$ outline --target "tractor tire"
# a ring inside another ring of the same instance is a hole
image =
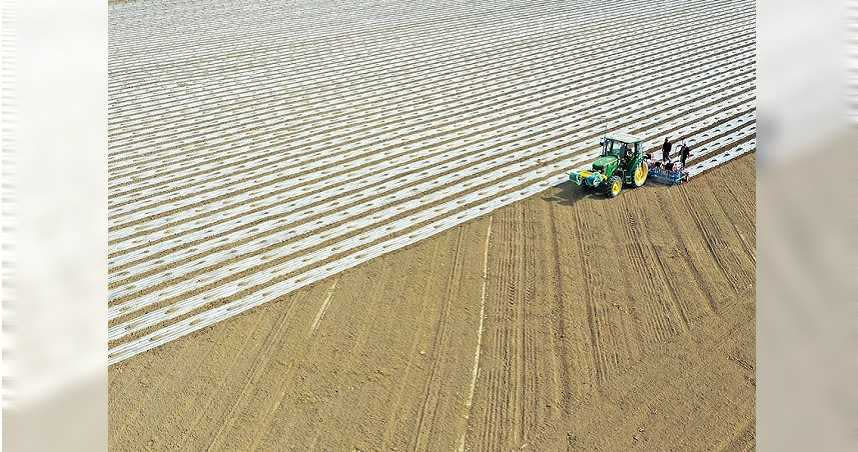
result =
[[[623,184],[622,179],[618,176],[612,176],[607,182],[607,197],[614,198],[619,195],[622,190]]]
[[[644,159],[640,164],[635,170],[633,174],[632,183],[633,187],[637,188],[643,186],[648,178],[649,168],[648,164]]]

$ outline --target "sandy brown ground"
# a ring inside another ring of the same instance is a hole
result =
[[[617,200],[583,196],[568,186],[558,187],[294,293],[235,318],[113,366],[109,371],[110,441],[111,449],[314,450],[529,450],[738,450],[754,448],[755,352],[755,155],[748,155],[694,179],[686,186],[670,188],[654,185],[623,193]]]

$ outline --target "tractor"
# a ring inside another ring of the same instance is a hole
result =
[[[586,189],[593,189],[604,192],[610,197],[613,198],[620,194],[624,185],[635,187],[640,187],[646,182],[649,171],[649,166],[644,151],[645,147],[641,138],[624,133],[613,133],[605,136],[601,141],[601,156],[593,162],[590,170],[574,171],[569,175],[569,180]]]

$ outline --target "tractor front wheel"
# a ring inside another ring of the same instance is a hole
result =
[[[639,166],[636,169],[633,175],[633,186],[636,188],[642,186],[646,181],[648,174],[649,170],[648,165],[646,161],[641,161]]]
[[[623,183],[621,178],[618,176],[612,176],[607,182],[607,189],[608,187],[607,193],[610,198],[614,198],[619,195],[622,190]]]

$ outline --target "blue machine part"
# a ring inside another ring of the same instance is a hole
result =
[[[675,170],[668,170],[658,167],[651,167],[649,173],[649,178],[657,182],[668,185],[677,185],[687,180],[688,176],[686,172],[681,169]]]

